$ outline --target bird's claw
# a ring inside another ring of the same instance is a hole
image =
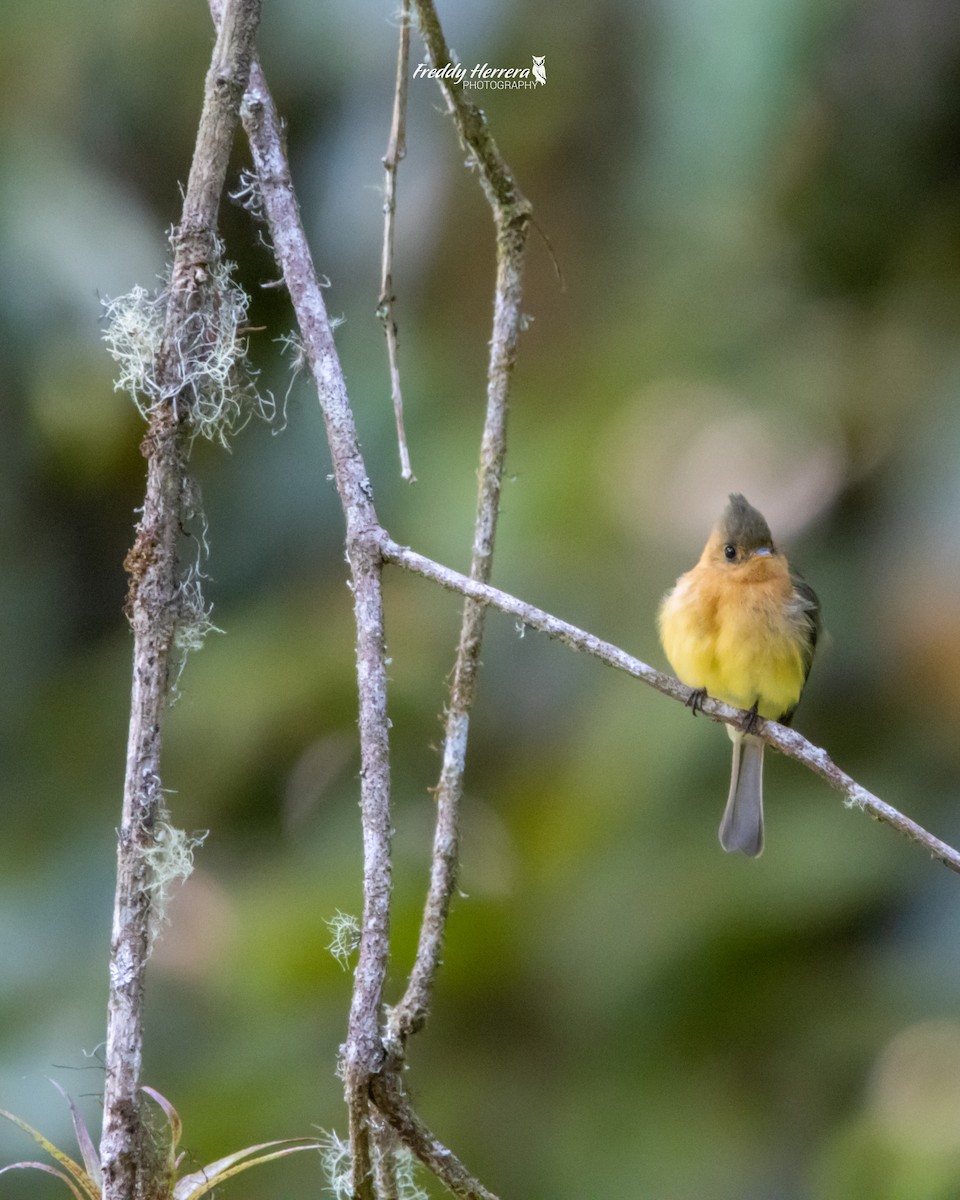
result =
[[[758,705],[759,701],[755,701],[751,708],[747,710],[741,724],[741,731],[745,734],[751,734],[755,732],[759,720],[758,709]]]
[[[697,689],[692,689],[688,697],[685,702],[685,706],[690,708],[694,716],[702,711],[703,702],[707,697],[707,688],[699,688]]]

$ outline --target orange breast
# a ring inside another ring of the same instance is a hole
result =
[[[660,607],[659,622],[662,644],[672,666],[680,679],[691,687],[705,688],[709,694],[738,707],[750,708],[756,701],[760,715],[776,719],[793,708],[799,699],[805,676],[802,642],[790,609],[792,589],[787,572],[758,579],[733,571],[700,565],[682,577]]]

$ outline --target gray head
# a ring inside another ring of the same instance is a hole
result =
[[[742,494],[737,493],[729,495],[729,502],[718,524],[718,530],[723,541],[735,545],[740,553],[748,555],[761,548],[774,549],[774,544],[768,524],[760,512],[749,504]]]

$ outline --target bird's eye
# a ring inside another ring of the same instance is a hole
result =
[[[735,560],[737,556],[736,546],[731,543],[726,543],[723,549],[724,554],[726,559],[731,562]]]

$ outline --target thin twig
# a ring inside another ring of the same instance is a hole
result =
[[[344,1074],[350,1125],[354,1196],[359,1200],[374,1200],[369,1102],[369,1082],[382,1065],[384,1052],[380,1032],[380,1015],[389,944],[390,899],[392,884],[390,853],[390,783],[381,565],[378,541],[379,527],[330,322],[302,224],[286,158],[280,122],[258,62],[254,62],[242,114],[253,156],[275,253],[294,306],[306,355],[316,384],[332,458],[334,478],[345,516],[347,556],[350,568],[356,625],[361,759],[361,805],[364,857],[364,903],[362,929],[344,1056]]]
[[[405,139],[410,31],[410,17],[409,0],[402,0],[394,103],[387,151],[382,160],[385,171],[384,198],[384,228],[380,293],[377,310],[386,334],[392,400],[395,414],[402,479],[414,483],[404,425],[403,403],[398,362],[398,332],[394,309],[395,298],[393,275],[396,200],[399,163],[406,155]]]
[[[400,1188],[397,1173],[397,1148],[399,1144],[397,1133],[378,1109],[374,1108],[370,1113],[371,1137],[374,1152],[373,1177],[377,1200],[400,1200]]]
[[[464,99],[456,85],[445,79],[440,82],[461,143],[479,167],[480,179],[492,209],[496,231],[497,271],[493,323],[488,370],[487,406],[480,453],[479,484],[470,577],[484,583],[490,579],[506,447],[506,427],[511,379],[523,320],[521,308],[524,255],[531,209],[499,151],[482,112]],[[415,962],[403,998],[391,1012],[388,1027],[388,1042],[394,1055],[400,1055],[406,1039],[424,1025],[440,960],[451,898],[456,884],[459,853],[459,822],[470,715],[475,695],[485,617],[484,606],[468,598],[464,605],[459,643],[446,715],[442,766],[436,796],[437,812],[430,879]],[[432,0],[415,0],[419,26],[433,65],[448,61],[449,53]]]
[[[441,1143],[414,1111],[401,1087],[399,1069],[383,1071],[372,1080],[372,1094],[379,1110],[391,1124],[402,1140],[416,1155],[447,1187],[455,1195],[467,1200],[497,1200],[496,1196],[487,1189],[468,1170],[452,1151]]]
[[[686,705],[691,701],[692,690],[670,675],[658,671],[620,648],[505,592],[469,578],[394,542],[385,536],[381,546],[384,559],[484,605],[495,608],[515,618],[520,626],[535,629],[575,650],[587,653],[608,665],[641,680],[658,691]],[[861,809],[872,817],[889,825],[906,838],[919,844],[934,858],[960,874],[960,853],[890,805],[880,799],[839,768],[824,750],[815,746],[795,730],[769,720],[758,720],[756,734],[783,754],[803,764],[842,794],[848,807]],[[715,721],[733,725],[742,725],[745,713],[708,696],[699,710]]]
[[[110,960],[103,1126],[101,1152],[105,1200],[132,1200],[150,1194],[140,1104],[143,1034],[144,971],[149,947],[152,873],[147,854],[154,846],[162,800],[160,780],[161,725],[170,685],[171,656],[177,630],[180,580],[177,549],[184,498],[186,455],[182,422],[190,397],[177,393],[182,380],[178,351],[185,325],[209,282],[209,268],[217,258],[216,223],[232,139],[249,70],[253,42],[260,16],[260,0],[234,0],[228,6],[206,81],[203,107],[180,223],[172,238],[174,254],[163,338],[155,369],[173,400],[153,407],[142,449],[148,461],[145,501],[134,544],[125,563],[129,576],[128,612],[134,636],[133,679]]]
[[[491,132],[484,112],[465,98],[461,89],[449,79],[445,78],[438,81],[469,164],[479,167],[481,183],[495,212],[500,208],[506,215],[517,205],[520,211],[515,214],[522,222],[525,231],[530,219],[530,210],[500,152]],[[428,62],[438,68],[452,59],[432,0],[414,0],[418,26],[424,41]]]

